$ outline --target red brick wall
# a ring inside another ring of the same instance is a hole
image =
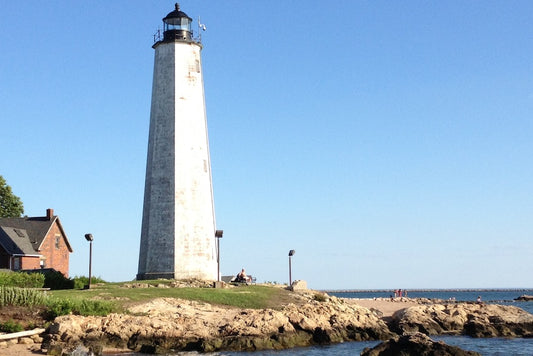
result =
[[[16,258],[20,258],[21,262],[20,267],[25,270],[30,269],[39,269],[40,267],[40,258],[38,257],[14,257]]]
[[[64,238],[56,222],[54,223],[43,242],[41,246],[40,253],[46,257],[44,268],[52,268],[63,273],[67,278],[69,271],[69,251]],[[58,242],[56,247],[56,237],[58,237]],[[36,268],[40,268],[38,264]]]

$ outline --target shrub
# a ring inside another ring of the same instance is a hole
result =
[[[48,301],[47,305],[46,318],[52,321],[55,317],[63,315],[67,315],[73,312],[74,308],[74,301],[67,299],[54,299]]]
[[[12,272],[0,272],[0,286],[4,286],[26,288],[43,288],[45,281],[45,276],[39,273]]]
[[[8,320],[8,321],[1,323],[0,324],[0,331],[2,332],[11,333],[18,332],[23,330],[23,326],[19,323],[12,320]]]
[[[316,293],[313,295],[313,299],[316,301],[321,302],[325,302],[327,299],[325,295],[323,294]]]
[[[23,288],[13,287],[8,287],[2,286],[0,289],[0,307],[11,305],[25,306],[30,307],[39,305],[43,305],[47,301],[47,296],[45,292],[39,290]]]
[[[64,289],[74,289],[74,280],[65,277],[60,271],[50,270],[43,273],[45,278],[44,283],[44,287],[49,288],[53,290]]]
[[[85,276],[76,276],[73,278],[74,282],[74,289],[83,289],[85,286],[89,284],[89,278]],[[99,277],[96,277],[92,276],[91,278],[91,282],[92,284],[97,283],[106,283],[106,281],[105,281]]]
[[[108,301],[79,299],[50,299],[47,304],[47,310],[46,315],[49,320],[51,320],[58,316],[72,314],[87,316],[91,315],[96,316],[105,316],[112,312],[117,310],[117,307],[115,303]]]

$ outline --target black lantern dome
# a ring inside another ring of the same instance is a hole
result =
[[[166,18],[163,18],[164,26],[164,36],[163,41],[173,41],[177,40],[190,41],[192,40],[192,32],[191,28],[192,20],[189,16],[180,10],[178,2],[175,5],[175,10],[167,14]]]

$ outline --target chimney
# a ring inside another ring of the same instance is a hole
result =
[[[49,207],[46,211],[46,217],[48,220],[52,220],[54,215],[54,210],[50,208]]]

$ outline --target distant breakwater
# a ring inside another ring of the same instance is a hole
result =
[[[448,288],[444,289],[405,289],[409,292],[420,292],[424,293],[429,292],[522,292],[529,291],[533,290],[533,288]],[[328,293],[388,293],[392,292],[398,288],[392,288],[390,289],[338,289],[320,290],[321,292]]]

